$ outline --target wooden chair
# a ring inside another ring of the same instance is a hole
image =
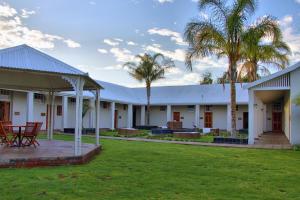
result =
[[[22,142],[25,138],[25,142],[23,142],[24,147],[25,146],[29,146],[33,145],[35,148],[37,143],[37,145],[40,145],[36,139],[41,128],[42,124],[41,122],[27,122],[26,125],[24,132],[22,135]]]
[[[8,136],[7,132],[2,123],[0,123],[0,144],[7,144],[5,145],[10,146],[12,143]]]

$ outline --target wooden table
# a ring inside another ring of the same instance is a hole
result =
[[[21,147],[22,145],[22,128],[25,128],[29,126],[23,125],[5,125],[3,126],[9,128],[13,131],[14,128],[18,128],[17,136],[18,140],[15,146],[14,144],[13,147]]]

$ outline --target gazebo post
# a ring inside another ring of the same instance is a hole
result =
[[[47,114],[48,112],[47,117],[47,139],[50,140],[51,140],[51,130],[52,124],[51,126],[52,122],[51,124],[52,116],[51,111],[52,111],[51,107],[52,101],[52,92],[50,89],[48,93],[47,104]]]
[[[53,90],[51,93],[51,119],[50,134],[50,140],[53,140],[54,124],[54,120],[55,104],[55,96]]]
[[[99,122],[100,116],[99,118],[100,110],[100,90],[96,90],[96,98],[95,102],[96,106],[95,113],[96,117],[95,115],[96,123],[95,129],[96,139],[96,145],[98,146],[100,145],[100,141],[99,128],[100,130]]]
[[[84,81],[80,76],[76,81],[76,110],[75,129],[75,154],[76,156],[81,155],[81,144],[82,126],[82,119],[83,95],[83,91]]]

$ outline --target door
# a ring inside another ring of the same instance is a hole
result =
[[[213,116],[212,112],[205,112],[205,116],[204,125],[205,128],[212,128],[213,126]]]
[[[10,121],[10,102],[0,102],[0,121]]]
[[[282,130],[282,112],[273,112],[272,119],[272,130],[275,132],[281,132]]]
[[[173,112],[173,120],[179,122],[180,120],[180,112]]]
[[[244,112],[243,115],[243,129],[248,129],[248,112]]]
[[[114,115],[114,128],[117,129],[118,127],[118,110],[115,110]]]

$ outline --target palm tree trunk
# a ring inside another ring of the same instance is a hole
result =
[[[149,127],[150,123],[150,93],[151,87],[149,83],[148,82],[146,87],[147,91],[147,124]]]
[[[231,60],[229,68],[230,70],[230,87],[231,105],[231,135],[234,136],[236,135],[236,85],[235,85],[237,78],[237,73],[236,66],[235,62],[232,62]]]

